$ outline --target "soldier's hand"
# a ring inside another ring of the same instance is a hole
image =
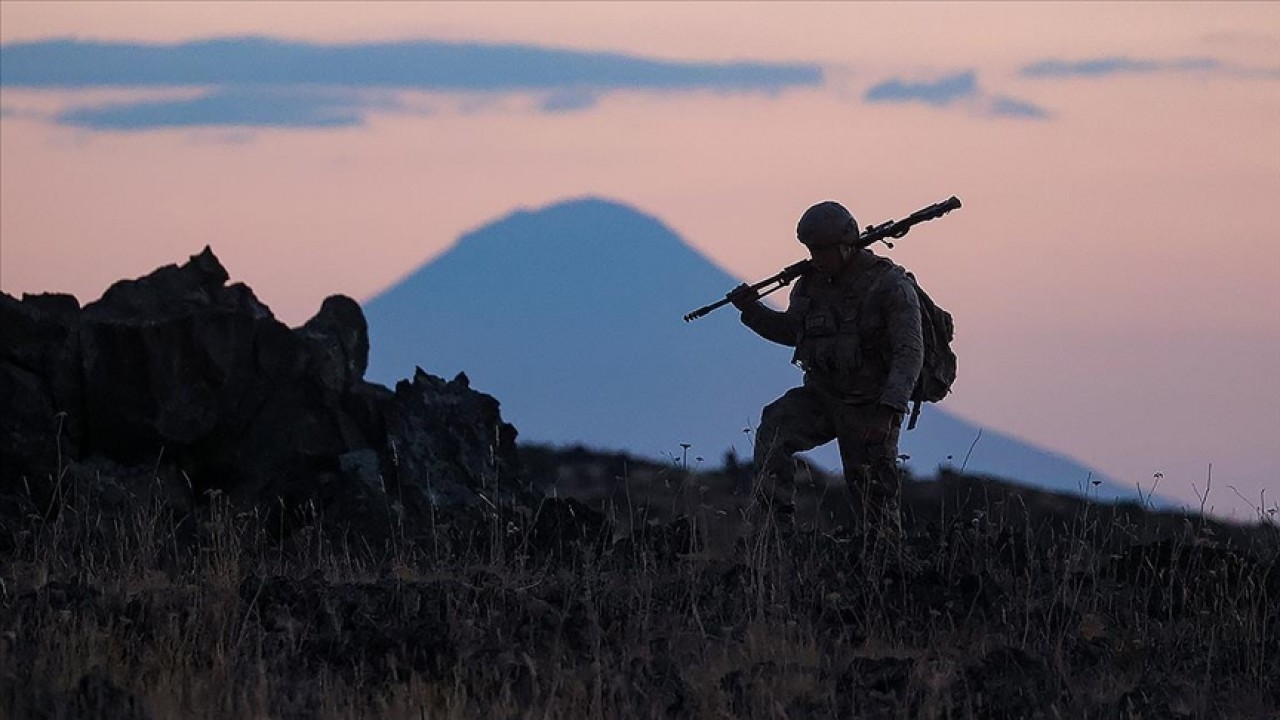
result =
[[[760,297],[756,289],[744,283],[731,290],[726,296],[733,305],[738,309],[744,311],[756,303]]]

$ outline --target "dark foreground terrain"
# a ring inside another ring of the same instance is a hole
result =
[[[240,511],[214,490],[191,512],[179,516],[154,499],[103,527],[70,491],[60,512],[25,525],[0,568],[0,715],[16,718],[683,717],[1054,718],[1274,717],[1280,706],[1280,537],[1271,523],[1244,528],[1021,490],[998,482],[955,475],[907,486],[912,502],[907,541],[885,547],[841,530],[843,492],[820,478],[803,492],[796,520],[742,520],[749,476],[743,469],[707,472],[584,451],[525,448],[523,465],[547,479],[555,496],[534,507],[443,518],[414,541],[397,532],[380,548],[327,528],[321,518],[281,535],[261,513]]]

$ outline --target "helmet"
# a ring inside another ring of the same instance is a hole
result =
[[[845,207],[835,201],[824,201],[809,208],[800,219],[797,226],[797,236],[799,241],[808,246],[821,246],[837,244],[852,244],[859,237],[859,230],[856,220]]]

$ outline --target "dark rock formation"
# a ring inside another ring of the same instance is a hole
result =
[[[80,415],[69,420],[64,409],[78,405],[82,395],[78,345],[79,305],[74,298],[64,295],[28,295],[22,302],[0,292],[0,422],[0,462],[5,476],[48,475],[56,471],[59,457],[76,452],[73,438],[79,436]]]
[[[493,397],[472,391],[464,373],[447,383],[418,369],[413,379],[397,383],[388,434],[396,467],[397,491],[404,499],[408,510],[434,505],[451,506],[479,502],[495,506],[502,491],[512,486],[515,478],[515,429],[501,420],[498,403]]]
[[[486,506],[521,495],[515,483],[515,429],[501,420],[497,400],[471,389],[465,375],[448,382],[421,371],[392,390],[364,381],[369,349],[367,326],[358,303],[344,296],[327,297],[317,315],[297,329],[288,329],[244,284],[227,284],[229,275],[208,247],[185,264],[165,266],[143,278],[115,283],[100,300],[83,307],[69,295],[28,295],[19,300],[0,293],[0,406],[0,549],[23,517],[57,511],[72,485],[93,495],[151,497],[150,484],[160,485],[167,506],[181,510],[199,503],[208,490],[222,491],[239,507],[257,507],[291,517],[306,511],[376,538],[396,526],[414,527],[429,509]],[[110,476],[112,487],[90,487],[96,475]]]

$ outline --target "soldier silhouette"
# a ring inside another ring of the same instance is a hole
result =
[[[863,531],[900,531],[899,502],[901,483],[897,463],[900,428],[925,358],[920,307],[913,280],[902,267],[857,245],[859,226],[850,212],[838,202],[826,201],[810,207],[798,221],[797,238],[808,250],[811,260],[808,270],[794,281],[787,309],[779,312],[763,304],[757,291],[744,283],[727,296],[746,326],[767,340],[795,348],[793,362],[803,370],[803,385],[790,390],[764,408],[755,441],[754,465],[763,482],[760,501],[781,514],[793,511],[795,463],[792,456],[836,439],[856,522]]]

